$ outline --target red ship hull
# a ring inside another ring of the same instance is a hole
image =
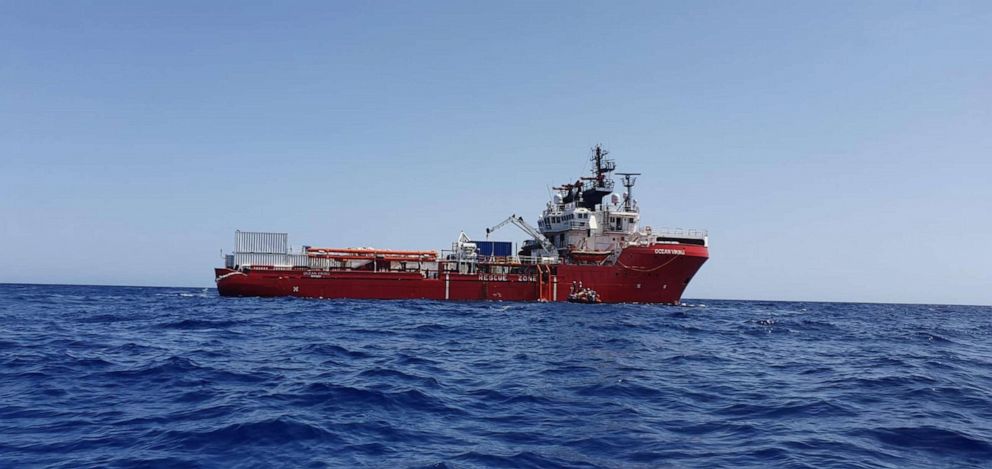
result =
[[[692,244],[658,244],[625,248],[613,265],[585,265],[563,264],[541,266],[528,273],[492,274],[488,273],[367,271],[254,266],[246,271],[223,268],[215,269],[219,294],[223,296],[237,296],[375,299],[397,299],[531,301],[567,301],[572,287],[580,283],[583,287],[595,290],[602,302],[611,303],[628,302],[678,304],[686,286],[708,257],[708,247]]]

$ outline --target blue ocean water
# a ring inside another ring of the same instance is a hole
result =
[[[688,306],[340,301],[291,299],[219,298],[213,289],[0,285],[0,466],[372,467],[979,467],[992,465],[992,311],[990,307],[689,300]]]

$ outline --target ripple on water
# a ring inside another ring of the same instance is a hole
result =
[[[0,285],[0,450],[0,467],[156,466],[471,467],[986,467],[992,456],[992,308],[976,307],[720,301],[686,301],[696,307],[404,301],[326,301],[283,299],[226,299],[201,289]]]

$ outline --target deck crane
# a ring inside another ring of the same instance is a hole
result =
[[[495,226],[486,229],[486,238],[489,239],[489,234],[501,228],[509,223],[513,224],[537,241],[546,252],[555,259],[559,258],[557,249],[550,240],[526,222],[522,217],[513,214]]]

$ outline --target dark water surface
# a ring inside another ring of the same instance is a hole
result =
[[[111,466],[508,467],[735,467],[746,466],[839,467],[992,467],[992,307],[723,301],[692,301],[690,307],[400,301],[394,302],[218,298],[213,290],[148,288],[0,285],[0,466]]]

